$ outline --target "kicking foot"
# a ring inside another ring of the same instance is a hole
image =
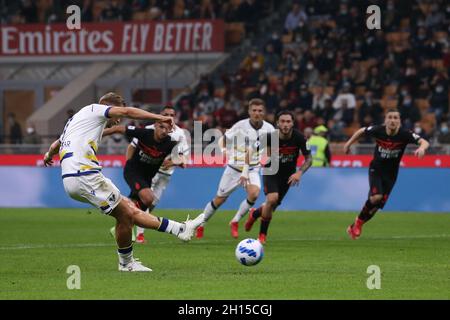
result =
[[[183,241],[190,241],[193,236],[195,231],[200,225],[200,224],[204,222],[204,214],[202,213],[194,219],[190,221],[189,216],[184,224],[184,230],[180,231],[180,233],[176,236]]]

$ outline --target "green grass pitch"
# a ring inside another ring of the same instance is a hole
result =
[[[234,250],[239,240],[250,237],[257,238],[259,223],[247,234],[240,225],[240,239],[236,240],[229,235],[228,222],[232,215],[232,211],[219,211],[205,228],[205,238],[201,240],[194,239],[187,244],[170,235],[153,231],[146,231],[147,245],[135,245],[135,256],[155,271],[148,273],[120,273],[117,269],[116,246],[108,231],[114,220],[95,211],[66,209],[1,209],[0,215],[0,299],[240,299],[450,299],[450,214],[381,212],[364,227],[362,238],[356,241],[350,240],[345,232],[347,225],[355,218],[355,213],[321,212],[276,212],[270,228],[264,258],[259,265],[252,267],[241,266],[235,259]],[[69,276],[66,272],[69,265],[78,265],[81,270],[81,290],[68,290],[66,283]],[[368,290],[366,283],[369,276],[367,269],[372,264],[381,268],[381,289]],[[199,211],[184,211],[156,210],[157,215],[182,220],[188,215],[195,216]]]

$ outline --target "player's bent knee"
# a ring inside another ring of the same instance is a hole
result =
[[[271,205],[269,206],[274,207],[278,205],[278,201],[279,199],[278,195],[268,195],[266,200],[266,204]]]
[[[382,201],[383,197],[381,194],[375,194],[377,195],[370,196],[370,202],[373,204],[378,204]]]

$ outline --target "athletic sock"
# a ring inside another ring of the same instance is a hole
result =
[[[137,235],[142,234],[144,234],[145,228],[143,228],[138,226],[137,225],[136,230]]]
[[[118,248],[118,253],[119,261],[120,265],[124,266],[133,261],[133,248],[131,244],[129,247],[123,248]]]
[[[267,234],[269,225],[271,221],[271,218],[267,218],[261,217],[260,234],[268,235]]]
[[[177,236],[180,232],[184,231],[184,225],[181,223],[165,218],[158,218],[161,223],[158,229],[157,230],[161,232],[165,232]]]
[[[261,216],[262,212],[262,206],[258,208],[252,212],[252,217],[255,221],[256,220]]]
[[[251,202],[247,199],[245,199],[245,200],[241,202],[240,206],[235,216],[233,217],[232,222],[239,222],[242,218],[245,214],[246,215],[249,210],[254,204],[254,202]]]
[[[215,205],[213,201],[210,201],[206,206],[203,211],[204,215],[205,215],[204,218],[205,221],[203,222],[207,222],[215,213],[218,208],[219,207]],[[203,226],[204,224],[205,223],[200,224]]]
[[[378,208],[377,205],[372,204],[370,201],[371,200],[367,200],[358,217],[360,220],[364,221],[364,223],[370,220],[375,215],[376,211],[372,213],[371,213],[374,208]]]

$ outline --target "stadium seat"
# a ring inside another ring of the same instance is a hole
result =
[[[235,45],[240,44],[245,36],[245,27],[244,23],[228,23],[226,24],[225,25],[225,37],[226,45]]]
[[[142,21],[149,20],[150,18],[148,12],[140,11],[136,11],[138,12],[134,12],[132,18],[133,21]]]

